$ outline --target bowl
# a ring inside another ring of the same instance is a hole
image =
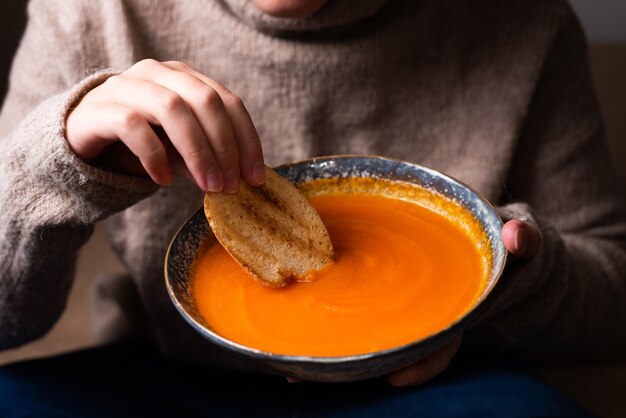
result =
[[[305,380],[335,382],[360,380],[384,375],[405,367],[426,357],[450,341],[457,334],[472,324],[487,301],[504,269],[507,253],[501,239],[502,221],[488,201],[466,185],[439,172],[415,164],[387,158],[366,156],[333,156],[314,158],[280,166],[275,168],[278,173],[296,185],[302,185],[309,181],[323,178],[340,179],[351,177],[368,177],[407,183],[420,186],[428,192],[451,201],[465,213],[469,212],[481,231],[481,242],[476,244],[484,247],[491,256],[486,285],[471,309],[454,323],[432,335],[395,348],[363,354],[333,357],[321,357],[277,354],[256,349],[234,342],[212,331],[197,311],[190,290],[189,278],[198,253],[215,239],[207,222],[202,208],[189,218],[176,234],[171,242],[165,258],[165,278],[167,290],[176,308],[187,322],[204,337],[229,352],[252,361],[264,371]],[[413,201],[418,197],[410,197]]]

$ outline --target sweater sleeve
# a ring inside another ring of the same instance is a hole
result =
[[[71,81],[82,69],[71,70],[71,63],[66,60],[73,55],[71,39],[66,39],[67,32],[44,20],[31,3],[31,19],[12,68],[10,90],[0,116],[1,145],[0,150],[0,349],[18,346],[40,336],[48,330],[61,314],[71,285],[78,250],[91,234],[95,222],[130,206],[154,192],[157,187],[148,179],[112,173],[90,166],[78,158],[68,146],[64,133],[64,121],[69,110],[87,92],[104,81],[114,72],[100,71],[75,84]],[[58,54],[65,49],[67,54]]]
[[[533,259],[510,262],[481,324],[505,341],[505,345],[541,358],[552,357],[577,359],[613,356],[626,348],[626,216],[623,197],[611,164],[604,141],[602,123],[590,80],[584,35],[573,13],[557,35],[548,54],[522,129],[507,186],[511,202],[501,207],[500,212],[505,220],[515,218],[524,220],[539,228],[542,240],[540,252]]]

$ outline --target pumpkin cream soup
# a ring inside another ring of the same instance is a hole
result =
[[[226,338],[249,347],[280,354],[319,356],[341,356],[368,353],[400,346],[440,331],[458,319],[472,307],[486,283],[486,258],[471,237],[471,228],[458,226],[461,222],[450,222],[450,218],[422,205],[399,199],[357,193],[353,194],[322,194],[309,196],[330,234],[336,257],[335,263],[321,271],[313,273],[307,282],[293,282],[282,288],[263,287],[250,278],[219,244],[212,245],[199,257],[194,267],[191,291],[198,311],[212,330]],[[455,205],[442,199],[437,205]],[[459,219],[458,209],[448,210]]]

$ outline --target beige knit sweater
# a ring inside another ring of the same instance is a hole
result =
[[[109,276],[97,286],[96,323],[102,340],[140,331],[155,339],[165,353],[192,361],[210,362],[215,353],[178,315],[165,292],[162,270],[165,250],[174,232],[201,204],[201,192],[181,179],[170,187],[158,188],[148,180],[104,171],[80,161],[67,146],[64,136],[64,116],[82,94],[105,80],[114,70],[124,70],[143,57],[183,61],[221,82],[243,98],[257,126],[269,165],[312,156],[343,153],[374,154],[399,158],[441,170],[468,183],[497,205],[504,218],[520,218],[539,226],[543,242],[539,254],[530,261],[511,263],[479,326],[467,334],[484,347],[513,349],[542,354],[597,356],[626,347],[626,217],[603,142],[602,124],[589,80],[584,37],[566,1],[496,0],[332,0],[312,17],[300,20],[281,20],[264,16],[246,0],[31,0],[28,27],[14,63],[9,93],[0,118],[0,349],[17,346],[43,335],[62,313],[73,276],[77,252],[91,234],[94,224],[105,220],[114,249],[128,269],[129,276]]]

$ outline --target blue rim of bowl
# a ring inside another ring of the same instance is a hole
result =
[[[485,304],[502,275],[508,258],[508,253],[501,242],[503,249],[502,262],[493,280],[489,290],[484,291],[477,301],[469,310],[446,327],[433,334],[406,344],[391,348],[367,353],[343,356],[320,356],[292,355],[268,352],[247,346],[228,339],[211,330],[205,325],[194,319],[193,315],[186,310],[178,299],[173,289],[174,287],[170,279],[167,268],[171,250],[179,234],[191,219],[204,209],[200,208],[187,219],[177,231],[170,242],[165,257],[164,273],[167,291],[175,307],[181,315],[195,330],[220,346],[229,350],[233,350],[240,355],[251,356],[259,360],[278,361],[282,363],[302,362],[307,363],[342,364],[361,361],[376,357],[389,355],[410,350],[419,345],[440,340],[438,346],[442,346],[455,335],[455,331],[463,325],[470,324],[475,320],[484,308]],[[304,164],[311,164],[340,159],[353,159],[353,158],[391,161],[423,171],[435,177],[440,177],[468,190],[487,206],[503,226],[503,222],[496,209],[486,198],[466,184],[446,174],[423,166],[398,159],[379,156],[350,154],[345,155],[338,155],[315,157],[280,165],[274,168],[279,174],[291,167]]]

